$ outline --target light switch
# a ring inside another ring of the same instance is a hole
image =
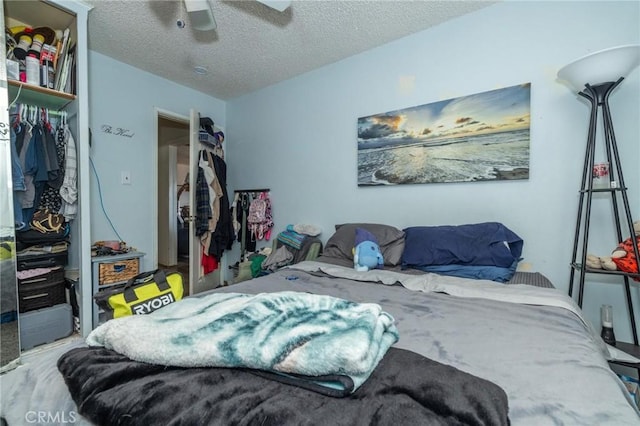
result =
[[[121,184],[126,185],[130,185],[131,183],[131,178],[130,171],[121,171]]]

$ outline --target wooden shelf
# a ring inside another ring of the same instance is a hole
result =
[[[9,98],[9,102],[29,104],[57,110],[62,108],[69,103],[76,99],[75,95],[46,88],[32,85],[18,81],[12,80],[8,80]]]

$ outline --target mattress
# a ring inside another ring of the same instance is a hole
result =
[[[622,383],[610,369],[607,360],[607,348],[573,301],[550,285],[542,275],[517,273],[507,286],[491,282],[425,274],[406,273],[390,270],[357,273],[351,268],[319,262],[305,261],[269,275],[218,289],[212,292],[257,294],[267,292],[294,291],[328,295],[356,302],[377,303],[394,318],[400,337],[394,347],[410,351],[494,383],[504,390],[508,398],[509,416],[512,425],[574,424],[623,425],[640,423],[640,416]],[[70,397],[63,380],[54,363],[64,350],[84,345],[83,341],[75,341],[44,354],[5,376],[2,381],[2,415],[10,425],[23,423],[24,415],[31,410],[50,410],[73,414],[77,424],[87,424]]]

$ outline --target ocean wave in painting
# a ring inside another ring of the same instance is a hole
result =
[[[414,140],[405,144],[399,143],[369,147],[365,144],[359,145],[358,156],[358,186],[410,184],[412,183],[461,182],[518,179],[529,179],[529,129],[522,129],[507,132],[477,135],[418,142]]]

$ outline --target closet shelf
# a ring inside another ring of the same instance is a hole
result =
[[[56,109],[60,109],[77,98],[75,95],[25,83],[13,80],[8,80],[9,98],[9,102],[37,105],[45,108]]]

